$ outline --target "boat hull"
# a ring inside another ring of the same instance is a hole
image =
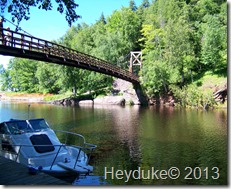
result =
[[[28,166],[28,170],[32,173],[35,172],[40,171],[57,176],[66,176],[82,174],[90,174],[93,170],[93,166],[88,165],[90,156],[92,152],[96,147],[95,145],[91,144],[85,142],[85,139],[82,135],[70,132],[62,131],[55,131],[49,128],[48,124],[46,123],[44,119],[35,119],[33,120],[13,120],[6,122],[0,124],[0,131],[3,130],[7,133],[0,133],[0,155],[6,158]],[[67,144],[69,134],[71,138],[76,137],[80,144],[75,143],[73,144]],[[61,137],[63,134],[66,141],[61,143],[58,137],[57,137],[56,132],[61,133]]]

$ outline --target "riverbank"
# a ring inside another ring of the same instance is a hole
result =
[[[113,84],[113,88],[110,93],[105,96],[100,95],[95,98],[93,97],[94,95],[89,94],[85,94],[78,97],[73,97],[71,93],[64,95],[41,94],[34,93],[34,94],[21,93],[5,92],[0,93],[0,99],[6,101],[17,101],[21,102],[38,103],[47,103],[61,105],[68,105],[89,104],[95,104],[116,105],[139,105],[141,104],[131,83],[120,79],[116,79]],[[53,100],[48,100],[51,99]]]
[[[90,94],[85,94],[77,97],[73,97],[71,93],[63,94],[59,95],[47,94],[30,94],[24,93],[0,92],[0,99],[4,101],[26,102],[31,103],[43,103],[61,105],[67,106],[84,105],[91,105],[95,104],[106,105],[118,105],[122,106],[129,105],[142,105],[138,98],[132,84],[129,82],[120,79],[116,79],[113,83],[113,87],[110,93],[104,96],[100,95]],[[205,91],[209,90],[212,91],[213,96],[209,95],[214,101],[213,108],[227,108],[227,84],[225,80],[222,80],[219,85],[212,82],[208,83],[207,81],[202,85],[200,90]],[[178,99],[171,93],[167,93],[167,94],[159,96],[155,98],[149,98],[149,105],[156,105],[177,106],[181,106],[182,101]],[[200,107],[195,105],[194,107],[207,109],[210,105],[206,104]],[[196,94],[199,88],[195,88],[195,91],[192,92]],[[186,93],[188,97],[191,95]],[[204,98],[203,96],[200,98]],[[187,106],[192,107],[194,106]]]
[[[0,100],[7,101],[13,101],[22,102],[39,103],[45,103],[45,100],[44,99],[46,95],[38,94],[37,93],[35,94],[16,93],[9,92],[11,93],[5,92],[0,92]]]
[[[136,92],[131,83],[120,79],[116,79],[113,83],[113,87],[111,91],[111,92],[104,96],[100,95],[96,96],[94,99],[94,95],[88,94],[78,97],[71,97],[60,99],[56,99],[58,100],[51,101],[51,103],[59,105],[91,105],[95,104],[106,105],[122,105],[120,106],[129,105],[141,105],[141,103],[138,98],[136,94]]]

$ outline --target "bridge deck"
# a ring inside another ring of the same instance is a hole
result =
[[[103,60],[97,58],[77,51],[52,42],[51,42],[31,36],[9,30],[4,29],[0,28],[0,29],[4,31],[5,35],[0,38],[0,54],[24,58],[26,58],[48,62],[70,66],[76,67],[93,71],[120,78],[127,81],[134,83],[139,83],[139,78],[134,74],[117,66],[111,64]],[[5,34],[8,33],[8,35]]]

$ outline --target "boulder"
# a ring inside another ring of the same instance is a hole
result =
[[[92,105],[93,103],[93,101],[91,100],[81,100],[83,101],[79,101],[79,105],[84,104],[88,105]]]
[[[102,97],[94,99],[94,104],[104,104],[119,105],[124,106],[125,104],[125,99],[121,96],[104,96],[106,97]]]

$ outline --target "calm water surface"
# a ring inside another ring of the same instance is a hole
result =
[[[208,185],[223,185],[227,184],[227,149],[228,145],[227,128],[227,110],[205,111],[189,110],[173,108],[159,107],[150,107],[142,108],[137,106],[131,107],[109,106],[93,106],[67,107],[51,105],[37,104],[31,104],[29,118],[45,118],[53,129],[61,129],[76,132],[85,136],[87,142],[95,144],[98,146],[93,155],[91,163],[94,167],[94,175],[98,177],[87,177],[83,183],[92,184],[100,184],[102,180],[96,181],[93,179],[102,178],[106,179],[104,183],[111,185],[164,185],[183,185],[187,184]],[[0,101],[0,122],[13,118],[25,119],[28,118],[28,103],[12,103]],[[171,171],[173,176],[180,173],[179,177],[171,179],[169,175]],[[131,175],[128,180],[124,172],[131,171]],[[75,181],[74,185],[81,184],[81,182]],[[173,167],[178,169],[171,169]]]

